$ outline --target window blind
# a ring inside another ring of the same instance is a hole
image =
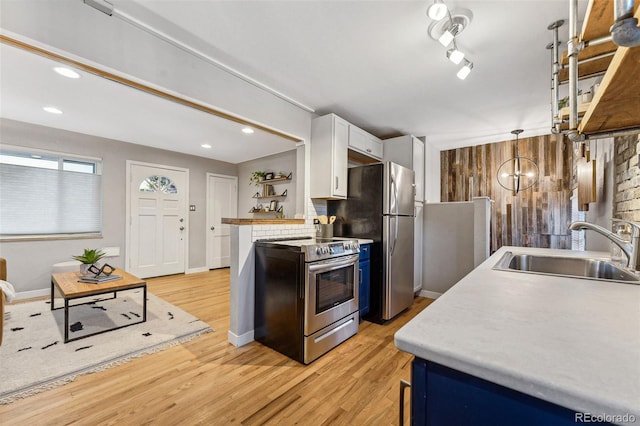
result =
[[[11,237],[65,234],[100,234],[102,227],[102,185],[101,176],[97,174],[39,168],[9,164],[0,164],[0,237]]]

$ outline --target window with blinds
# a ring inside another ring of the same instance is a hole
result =
[[[74,155],[31,150],[16,147],[2,146],[0,150],[0,239],[23,239],[57,237],[100,236],[102,231],[102,195],[101,160],[93,158],[81,158]]]

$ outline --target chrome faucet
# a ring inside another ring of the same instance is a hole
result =
[[[586,229],[594,231],[604,236],[619,247],[627,257],[628,261],[628,268],[636,271],[640,270],[640,224],[620,219],[612,219],[613,221],[620,222],[630,225],[632,229],[632,237],[631,242],[626,241],[611,231],[598,225],[582,221],[576,221],[570,224],[569,229],[572,230],[581,230]]]

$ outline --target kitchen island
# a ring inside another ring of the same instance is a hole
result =
[[[490,418],[488,424],[569,424],[597,416],[611,423],[640,424],[640,285],[496,270],[492,269],[505,252],[552,256],[604,258],[606,253],[512,247],[502,247],[395,334],[395,343],[399,349],[415,355],[412,372],[412,414],[415,424],[437,424],[445,419],[451,424],[469,419],[467,409],[473,411],[474,404]]]

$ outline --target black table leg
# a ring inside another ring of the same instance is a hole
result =
[[[143,288],[143,318],[142,322],[146,322],[147,312],[147,289],[146,284]]]
[[[65,318],[64,323],[65,328],[64,335],[64,341],[65,343],[69,342],[69,299],[65,298],[64,299],[64,303],[65,305],[64,310],[64,314]]]

